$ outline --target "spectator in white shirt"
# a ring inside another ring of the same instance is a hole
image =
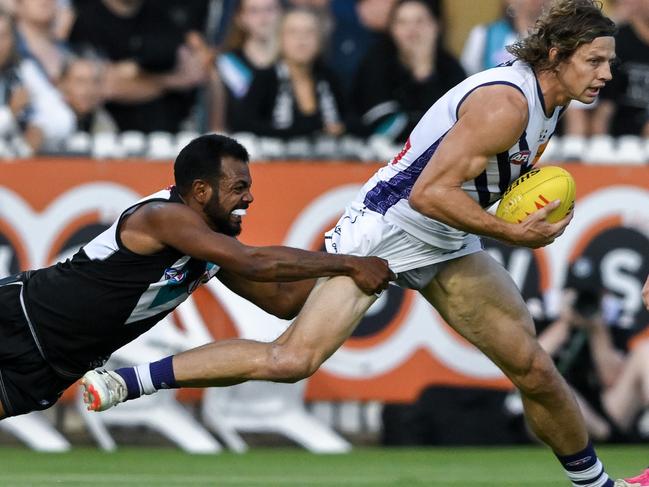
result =
[[[18,56],[16,52],[12,16],[0,10],[0,138],[9,146],[8,150],[18,155],[27,155],[32,151],[38,149],[42,140],[42,133],[33,123],[33,111],[30,101],[30,94],[23,84],[19,72]]]
[[[77,131],[82,131],[90,133],[105,132],[117,132],[117,126],[103,106],[104,100],[102,94],[102,76],[103,72],[102,65],[99,60],[91,57],[77,57],[73,56],[68,59],[61,76],[60,89],[66,102],[76,115]]]
[[[16,16],[16,33],[17,49],[21,59],[19,71],[31,98],[33,111],[33,123],[42,131],[43,139],[39,150],[48,152],[56,151],[67,136],[75,131],[75,115],[65,102],[57,86],[66,58],[69,54],[67,46],[53,37],[53,26],[57,15],[57,0],[17,0],[15,8]]]

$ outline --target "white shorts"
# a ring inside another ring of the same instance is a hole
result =
[[[458,250],[443,249],[424,242],[385,220],[381,214],[368,210],[362,203],[353,202],[347,209],[334,228],[325,234],[325,243],[327,252],[363,256],[376,256],[387,260],[392,271],[398,275],[397,284],[403,287],[420,289],[429,283],[440,268],[438,264],[482,250],[481,240],[475,235],[469,233]]]

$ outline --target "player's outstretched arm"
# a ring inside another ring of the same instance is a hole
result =
[[[649,276],[648,276],[642,291],[643,301],[647,309],[649,310]]]
[[[357,286],[367,294],[373,294],[386,288],[394,277],[385,260],[374,257],[358,257],[343,255],[334,255],[323,252],[313,252],[281,246],[255,247],[244,245],[234,238],[216,232],[210,229],[197,212],[182,204],[168,203],[150,203],[129,218],[139,218],[136,222],[130,222],[131,230],[134,226],[140,234],[161,246],[169,246],[187,255],[214,263],[226,270],[252,281],[271,282],[295,281],[320,277],[343,275],[350,277],[356,282]]]
[[[461,188],[463,183],[474,179],[485,170],[489,158],[507,150],[519,140],[526,126],[528,118],[528,108],[526,99],[518,89],[508,85],[490,85],[475,90],[460,106],[458,121],[446,136],[413,187],[409,201],[413,208],[423,214],[461,230],[494,238],[508,243],[530,247],[538,247],[549,244],[566,226],[568,221],[552,224],[545,221],[545,216],[556,206],[552,206],[523,225],[509,223],[488,213]]]
[[[252,281],[241,276],[222,269],[216,276],[224,285],[237,294],[258,306],[266,312],[283,319],[292,319],[296,317],[316,283],[316,279],[312,279],[290,282],[260,282]]]

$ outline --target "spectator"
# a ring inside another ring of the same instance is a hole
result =
[[[299,8],[288,12],[281,23],[280,36],[280,60],[271,68],[258,73],[241,108],[228,125],[235,131],[247,131],[262,135],[286,138],[321,133],[332,135],[339,135],[344,131],[341,93],[334,75],[319,59],[323,41],[323,34],[318,16],[311,9]]]
[[[311,8],[320,12],[328,10],[331,0],[288,0],[288,4],[292,7],[304,7]]]
[[[497,20],[493,22],[476,26],[470,32],[464,47],[461,59],[462,64],[467,74],[471,75],[489,68],[494,67],[512,58],[511,54],[506,51],[505,47],[516,42],[519,38],[527,36],[528,32],[542,12],[549,0],[505,0],[503,6],[503,15]]]
[[[649,341],[641,342],[628,353],[616,346],[625,345],[627,336],[621,332],[614,333],[616,320],[619,314],[619,303],[614,299],[602,294],[590,282],[564,290],[561,316],[541,333],[539,339],[542,346],[556,359],[558,368],[574,388],[588,426],[594,437],[601,440],[619,437],[632,437],[634,433],[634,421],[643,409],[649,407]]]
[[[60,88],[66,102],[76,115],[77,125],[77,130],[92,133],[109,131],[115,132],[117,128],[107,112],[103,109],[101,67],[98,61],[91,58],[71,57],[66,64],[61,77]]]
[[[207,5],[204,1],[181,2],[177,0],[103,0],[99,1],[77,0],[75,5],[77,17],[72,29],[70,42],[78,48],[90,47],[108,59],[105,74],[104,95],[109,102],[105,106],[121,130],[134,130],[149,132],[158,130],[176,132],[190,113],[195,101],[198,87],[205,83],[213,61],[212,54],[202,36],[198,31],[201,18],[205,20]]]
[[[285,4],[290,8],[298,8],[302,7],[311,9],[318,14],[324,32],[327,39],[331,39],[331,35],[334,27],[334,21],[331,6],[331,0],[285,0]]]
[[[389,22],[389,39],[374,46],[361,64],[356,79],[352,98],[355,111],[361,122],[360,135],[378,134],[385,135],[396,141],[403,142],[424,114],[436,100],[466,77],[459,63],[442,45],[440,37],[440,23],[429,2],[425,0],[399,0],[391,14]]]
[[[635,14],[633,13],[635,0],[609,0],[609,4],[612,10],[611,15],[611,19],[612,17],[617,24],[629,23],[630,18]]]
[[[57,39],[63,40],[67,39],[72,20],[73,20],[73,12],[71,6],[71,0],[57,0],[57,17],[54,26],[54,37]],[[10,15],[15,16],[16,12],[16,4],[18,0],[0,0],[0,10]]]
[[[331,10],[334,20],[334,24],[326,60],[342,83],[344,93],[348,96],[359,64],[370,48],[379,40],[385,37],[390,12],[396,0],[331,0]]]
[[[615,136],[626,135],[643,135],[649,137],[649,3],[645,0],[624,0],[629,13],[629,23],[621,26],[616,37],[616,51],[619,62],[613,74],[613,79],[602,91],[599,105],[595,111],[593,123],[595,133],[609,133]]]
[[[215,130],[219,128],[222,123],[221,119],[232,120],[239,105],[248,92],[256,73],[260,70],[269,68],[277,61],[278,53],[278,29],[281,18],[282,8],[279,0],[241,0],[235,13],[233,21],[224,46],[224,53],[217,58],[218,75],[225,88],[225,109],[216,101],[210,123],[211,128]]]
[[[23,137],[32,150],[38,149],[42,140],[42,132],[31,122],[32,108],[30,102],[30,96],[20,77],[18,56],[16,49],[14,35],[14,28],[12,16],[0,10],[0,95],[1,99],[0,114],[0,137],[11,146],[15,146],[17,137]]]
[[[66,57],[69,53],[66,45],[56,40],[52,34],[52,28],[57,12],[57,0],[17,0],[15,5],[16,19],[16,39],[18,53],[22,60],[20,66],[21,76],[29,92],[33,111],[32,122],[40,129],[42,136],[41,142],[32,146],[43,152],[56,152],[63,142],[74,130],[74,115],[64,101],[56,86],[60,77]]]
[[[240,2],[239,0],[210,0],[207,20],[206,25],[206,37],[211,45],[219,46],[224,42],[231,25],[234,13]]]
[[[54,84],[58,83],[66,58],[69,53],[66,44],[57,40],[53,33],[53,27],[57,17],[57,0],[17,0],[16,8],[18,51],[22,58],[30,58],[34,59],[47,77]]]
[[[57,0],[56,16],[52,28],[52,32],[53,38],[61,42],[67,42],[75,18],[74,11],[71,0]]]

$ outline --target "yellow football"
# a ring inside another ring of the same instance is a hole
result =
[[[574,208],[576,184],[570,173],[562,168],[554,166],[546,166],[533,169],[513,181],[506,190],[497,208],[496,215],[501,218],[511,223],[519,223],[532,213],[542,208],[549,203],[555,200],[561,200],[560,205],[548,215],[547,221],[554,223],[562,219]]]

